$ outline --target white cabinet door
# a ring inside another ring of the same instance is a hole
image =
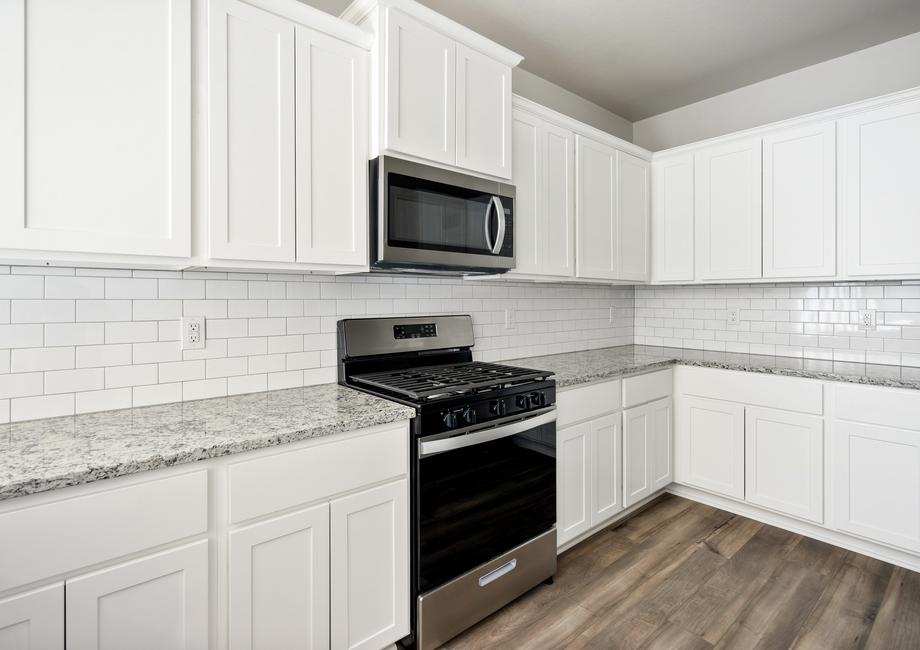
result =
[[[512,178],[511,89],[511,68],[461,44],[456,44],[456,133],[457,139],[456,164],[469,170],[502,178]]]
[[[673,482],[673,416],[672,401],[670,397],[650,403],[651,437],[649,455],[649,472],[651,480],[651,492],[656,492]]]
[[[775,278],[792,277],[833,277],[836,272],[836,128],[835,121],[786,130],[763,138],[763,277]]]
[[[697,279],[710,280],[761,278],[761,243],[762,236],[761,217],[762,169],[760,137],[708,147],[695,155],[695,258]]]
[[[650,279],[649,247],[650,243],[649,231],[650,221],[649,205],[650,197],[650,164],[646,161],[621,151],[617,151],[617,216],[618,230],[616,235],[619,267],[617,278],[623,280],[646,282]]]
[[[920,267],[920,186],[917,181],[917,171],[920,167],[920,99],[864,112],[839,121],[840,146],[841,221],[846,227],[847,268],[850,275],[877,275],[918,274]]]
[[[576,226],[577,234],[576,265],[578,277],[592,279],[616,279],[619,268],[617,236],[617,149],[578,135],[576,139]]]
[[[562,429],[557,432],[557,544],[561,545],[579,536],[591,527],[590,492],[592,440],[590,423],[583,423]]]
[[[823,419],[795,413],[755,407],[745,407],[745,498],[748,502],[818,523],[823,521],[824,448],[823,437]]]
[[[676,463],[676,482],[697,487],[734,498],[744,499],[744,407],[738,404],[681,395],[675,429]]]
[[[650,460],[652,441],[652,432],[651,411],[648,404],[625,410],[623,416],[623,498],[624,506],[628,507],[640,501],[651,493]]]
[[[294,23],[238,0],[211,0],[208,32],[209,44],[208,72],[209,142],[209,257],[218,259],[293,262],[295,257],[295,138]]]
[[[357,47],[301,26],[296,27],[296,261],[303,263],[363,266],[368,265],[367,238],[367,53]]]
[[[652,203],[652,281],[692,281],[694,277],[694,166],[692,154],[652,162],[652,185],[654,196]]]
[[[836,528],[870,539],[920,553],[920,432],[856,423],[837,420],[832,424],[833,446],[834,508]]]
[[[8,598],[0,600],[0,650],[63,650],[65,646],[64,633],[64,585],[59,583]]]
[[[384,94],[384,148],[450,165],[455,165],[456,71],[456,47],[454,41],[393,7],[387,7],[386,12],[386,40]]]
[[[592,488],[589,500],[591,507],[591,526],[595,526],[619,512],[623,509],[621,477],[622,455],[621,415],[617,413],[600,417],[587,423],[589,427],[591,439],[590,448],[591,452],[590,475]]]
[[[202,650],[208,647],[209,616],[208,611],[208,541],[205,540],[95,572],[65,582],[67,650]]]
[[[514,222],[514,243],[515,265],[513,273],[538,274],[542,272],[543,253],[541,244],[545,236],[543,216],[545,212],[544,196],[545,186],[543,147],[543,121],[527,112],[515,110],[512,123],[512,142],[514,163],[512,180],[515,187]]]
[[[233,531],[229,535],[229,629],[230,647],[234,650],[258,650],[262,648],[293,648],[316,649],[329,648],[329,505],[322,505],[273,519]]]
[[[330,510],[331,532],[331,646],[334,650],[347,649],[377,650],[400,639],[409,632],[409,600],[408,484],[404,479],[333,501]]]
[[[93,2],[4,0],[0,5],[0,223],[0,248],[182,257],[190,255],[191,173],[191,6],[185,0],[97,0]]]

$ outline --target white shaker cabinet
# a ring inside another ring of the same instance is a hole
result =
[[[187,257],[190,253],[191,177],[191,5],[183,0],[98,0],[94,2],[5,0],[0,5],[0,171],[0,247],[7,249],[124,255]]]
[[[295,83],[294,24],[286,19],[237,0],[211,0],[208,32],[209,188],[209,257],[219,259],[284,262],[293,262],[295,257]]]
[[[59,583],[29,592],[0,600],[0,650],[64,650],[65,645],[64,632],[64,585]]]
[[[623,414],[623,506],[628,507],[638,502],[672,482],[672,416],[671,397],[628,409]]]
[[[695,155],[694,192],[695,212],[695,255],[696,279],[701,280],[754,279],[761,277],[762,236],[761,215],[762,181],[761,138],[750,138],[704,148]]]
[[[617,413],[600,417],[588,423],[591,439],[591,482],[592,488],[590,497],[591,509],[591,523],[592,527],[611,517],[623,509],[621,474],[622,460],[622,444],[621,415]]]
[[[617,234],[618,230],[617,215],[617,149],[577,134],[576,139],[576,261],[577,277],[589,279],[616,280],[619,267]]]
[[[618,248],[618,279],[637,282],[648,282],[650,278],[650,239],[649,235],[650,219],[650,165],[647,161],[621,151],[617,151],[617,229],[616,244]]]
[[[205,650],[208,646],[209,615],[208,574],[208,541],[204,540],[72,579],[66,582],[66,633],[68,650],[112,650],[128,648],[135,650]]]
[[[408,634],[409,604],[408,486],[406,478],[332,501],[330,508],[331,549],[331,647],[335,650],[344,649],[377,650]]]
[[[836,126],[833,121],[789,129],[765,136],[763,140],[763,278],[802,277],[833,277],[836,272]]]
[[[692,154],[652,161],[652,186],[653,190],[652,211],[652,280],[656,282],[689,281],[694,280],[694,163]]]
[[[230,647],[234,650],[257,650],[261,648],[293,648],[316,649],[329,648],[329,504],[323,504],[309,509],[289,514],[233,531],[229,535],[229,599]]]
[[[744,467],[745,463],[745,418],[744,405],[712,399],[687,396],[679,396],[675,432],[676,482],[700,488],[726,496],[743,499],[745,487]]]
[[[456,43],[456,166],[503,178],[510,178],[512,174],[511,87],[511,67],[495,60],[467,46]]]
[[[846,248],[847,270],[850,276],[915,275],[920,272],[920,190],[916,172],[920,167],[920,100],[915,99],[864,112],[839,120],[840,147],[839,168],[841,188],[841,222],[846,230]]]

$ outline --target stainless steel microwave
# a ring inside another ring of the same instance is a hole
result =
[[[393,271],[400,270],[434,273],[466,274],[471,273],[502,273],[514,268],[514,186],[388,156],[381,156],[370,161],[370,262],[372,269]]]

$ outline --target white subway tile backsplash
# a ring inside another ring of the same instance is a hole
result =
[[[34,276],[0,275],[0,298],[5,299],[19,299],[44,298],[44,277],[38,275]]]
[[[178,341],[166,341],[164,342],[141,343],[133,344],[132,349],[133,356],[131,361],[135,364],[145,364],[150,363],[180,361],[182,358],[182,351]]]
[[[10,399],[0,399],[0,424],[7,424],[10,420]]]
[[[157,364],[147,364],[143,365],[133,365],[109,367],[105,367],[105,388],[115,388],[159,383],[158,382]]]
[[[10,399],[10,421],[14,422],[53,417],[73,415],[75,411],[75,401],[74,394],[48,395]]]
[[[11,312],[11,301],[8,299],[0,299],[0,324],[6,324],[10,322]]]
[[[0,325],[0,348],[11,348],[38,347],[43,345],[44,339],[44,326],[40,324],[27,324],[23,325],[17,324],[15,325]]]
[[[11,323],[18,323],[75,322],[75,300],[19,300],[13,299],[11,303]]]
[[[102,299],[105,294],[104,278],[98,277],[83,277],[49,276],[45,278],[44,299]]]
[[[92,345],[104,343],[104,325],[100,323],[49,323],[44,326],[44,345],[48,347],[82,345]]]
[[[108,410],[130,408],[132,405],[132,389],[128,387],[115,389],[79,392],[75,393],[75,411],[77,414]]]
[[[248,362],[246,357],[229,357],[227,358],[218,358],[206,360],[206,378],[210,379],[212,378],[234,376],[245,375],[248,370]]]
[[[203,399],[226,396],[227,394],[227,379],[223,377],[221,378],[209,379],[183,382],[182,387],[182,397],[183,401]]]
[[[158,297],[161,299],[204,299],[206,296],[206,280],[193,280],[189,279],[185,280],[175,279],[160,279],[158,282]]]
[[[133,300],[133,320],[138,321],[161,320],[180,319],[183,314],[183,304],[181,300]]]
[[[238,280],[206,280],[206,297],[209,299],[244,299],[248,297],[248,289],[246,281]]]
[[[139,322],[109,322],[105,323],[105,343],[133,343],[152,342],[157,341],[159,337],[158,324],[154,321],[143,321]]]
[[[45,394],[68,393],[75,393],[81,391],[93,391],[103,389],[105,384],[104,370],[99,368],[83,369],[52,371],[44,373],[44,390]]]
[[[91,367],[99,367],[129,365],[132,363],[132,348],[130,344],[105,344],[107,345],[81,346],[76,347],[76,367],[80,368]]]
[[[267,390],[267,374],[251,374],[244,376],[227,377],[227,391],[229,395],[263,392]]]
[[[52,348],[23,348],[11,350],[11,372],[27,372],[51,370],[70,369],[75,368],[75,352],[73,347],[56,347]]]
[[[192,360],[190,361],[183,361],[163,363],[159,363],[159,373],[158,377],[160,383],[169,383],[204,379],[206,368],[204,360]]]
[[[6,374],[0,375],[0,398],[8,398],[40,395],[44,393],[44,375],[40,372],[35,372],[31,373],[22,373]]]
[[[132,317],[132,302],[128,300],[76,300],[76,322],[130,321]]]
[[[0,349],[0,374],[5,374],[10,372],[10,355],[11,351],[8,349],[6,350]]]
[[[136,407],[182,401],[182,383],[166,383],[143,386],[136,386],[132,388],[132,406]]]

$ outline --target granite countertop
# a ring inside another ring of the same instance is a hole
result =
[[[841,362],[773,356],[741,354],[650,346],[628,345],[615,347],[519,359],[508,363],[554,372],[558,388],[646,372],[677,364],[825,380],[920,390],[920,368],[912,367]]]
[[[0,500],[185,463],[268,447],[408,419],[415,415],[414,409],[335,384],[323,385],[269,392],[55,418],[0,425]]]

